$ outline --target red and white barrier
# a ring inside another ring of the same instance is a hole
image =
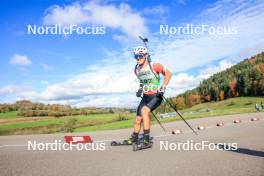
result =
[[[70,144],[85,143],[92,143],[92,138],[89,136],[64,136],[65,142]]]
[[[236,119],[232,122],[237,123],[241,123],[243,121],[239,119]]]
[[[219,122],[215,125],[219,127],[225,126],[224,125],[224,123],[223,122]]]
[[[206,128],[203,126],[198,126],[197,129],[200,130],[204,130]]]
[[[181,134],[182,132],[182,130],[178,129],[176,129],[172,131],[172,134]]]
[[[257,121],[261,119],[257,117],[256,117],[252,118],[251,117],[251,121]]]

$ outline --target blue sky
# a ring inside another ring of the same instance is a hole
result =
[[[26,99],[47,103],[61,103],[76,106],[104,106],[135,107],[139,100],[134,95],[137,88],[137,81],[133,72],[135,62],[132,58],[132,51],[134,47],[141,44],[137,35],[143,35],[148,37],[150,41],[150,49],[153,61],[161,63],[174,73],[166,96],[174,96],[198,85],[200,81],[219,71],[223,70],[248,57],[263,51],[264,47],[264,5],[263,1],[237,0],[230,0],[204,1],[200,0],[144,1],[129,0],[125,1],[111,0],[74,1],[66,0],[53,1],[43,0],[36,1],[30,0],[25,2],[21,0],[14,1],[2,0],[0,4],[0,68],[0,103]],[[102,35],[76,35],[39,35],[27,34],[27,25],[45,26],[53,26],[60,23],[64,26],[72,24],[80,26],[104,26],[106,33]],[[237,34],[207,34],[202,35],[192,34],[160,34],[160,25],[167,25],[171,27],[186,26],[186,24],[193,24],[197,26],[206,25],[217,27],[236,28]]]

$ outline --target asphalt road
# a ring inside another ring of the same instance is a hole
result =
[[[184,175],[198,176],[211,175],[209,176],[219,175],[223,176],[226,175],[247,176],[245,175],[259,176],[264,175],[264,113],[255,113],[251,114],[245,114],[188,120],[195,128],[199,125],[205,126],[204,130],[198,131],[199,135],[195,136],[182,121],[164,124],[168,131],[164,133],[158,125],[154,125],[151,132],[154,137],[154,145],[152,149],[133,152],[131,146],[127,146],[111,147],[108,142],[113,139],[123,139],[128,137],[131,133],[131,129],[118,130],[75,134],[73,135],[91,135],[96,142],[103,141],[105,145],[105,150],[85,150],[79,151],[75,149],[68,151],[54,151],[50,150],[46,151],[39,150],[33,151],[28,149],[28,141],[46,142],[53,142],[56,140],[63,140],[64,134],[40,135],[27,135],[5,136],[0,136],[0,175],[3,176],[15,175],[24,176],[42,175],[46,176],[53,175],[74,175],[78,176],[97,175],[131,175],[140,176],[144,175],[149,176],[177,175],[186,176]],[[179,147],[174,147],[181,143],[183,144],[188,142],[194,144],[200,143],[207,140],[213,146],[221,146],[218,144],[226,144],[228,150],[210,150],[206,147],[205,150],[185,150]],[[176,135],[171,135],[172,129],[181,129],[184,133]],[[169,144],[168,151],[161,147],[161,142]],[[216,127],[216,123],[223,120],[224,126],[220,127]],[[234,124],[233,120],[237,118],[242,119],[241,123]],[[249,121],[253,117],[259,117],[260,121]],[[237,150],[230,151],[230,145],[234,145],[232,149],[237,145]]]

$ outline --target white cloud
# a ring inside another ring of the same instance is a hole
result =
[[[138,35],[142,35],[148,33],[148,29],[145,25],[145,18],[141,17],[139,13],[134,12],[128,4],[122,3],[118,6],[113,5],[101,4],[96,1],[91,1],[80,4],[81,3],[74,3],[70,5],[62,7],[60,6],[52,6],[46,10],[45,15],[42,22],[46,25],[59,24],[66,25],[75,24],[80,25],[84,25],[88,24],[105,26],[111,28],[118,29],[128,36],[133,37],[137,37]]]
[[[30,66],[32,63],[30,59],[26,56],[24,55],[14,54],[11,58],[9,63],[13,65],[26,66]]]
[[[0,95],[3,94],[9,94],[16,93],[18,90],[16,86],[10,85],[8,86],[7,86],[0,88]]]
[[[208,78],[212,75],[216,73],[224,70],[231,67],[231,66],[235,64],[227,60],[223,60],[221,61],[220,62],[218,66],[213,66],[206,68],[208,69],[201,70],[199,76],[198,75],[199,80],[203,79],[207,79]]]
[[[253,4],[252,1],[243,1],[243,3],[235,3],[232,1],[218,1],[218,2],[208,9],[207,9],[193,21],[186,22],[186,23],[205,24],[220,26],[238,27],[238,35],[209,35],[169,36],[165,36],[155,35],[155,37],[159,39],[151,45],[151,49],[155,51],[153,58],[158,60],[162,60],[163,64],[169,65],[172,70],[179,72],[209,63],[214,60],[225,58],[231,58],[235,56],[237,60],[235,61],[240,61],[245,58],[238,55],[249,48],[252,48],[250,54],[254,55],[264,50],[264,38],[260,36],[264,36],[264,19],[264,1],[255,1]]]
[[[172,76],[170,83],[167,90],[167,95],[171,96],[175,96],[181,93],[182,93],[187,90],[190,89],[194,88],[198,84],[200,80],[197,79],[193,76],[189,75],[186,73],[179,73],[179,74]]]
[[[29,100],[47,103],[59,103],[70,104],[76,106],[123,106],[133,106],[137,100],[135,93],[137,89],[138,84],[136,78],[134,74],[134,63],[128,58],[129,52],[123,52],[123,54],[115,52],[111,52],[107,51],[108,55],[105,59],[95,65],[90,65],[87,70],[87,71],[82,74],[77,75],[73,76],[67,80],[55,84],[51,84],[44,80],[40,81],[41,84],[47,85],[44,91],[38,92],[34,91],[31,89],[23,89],[23,91],[19,91],[19,86],[4,88],[0,92],[4,92],[8,94],[12,94],[16,95],[16,100],[23,99],[29,99]]]
[[[77,75],[70,79],[64,82],[48,86],[42,95],[45,100],[53,100],[79,98],[80,96],[95,95],[102,95],[124,93],[129,93],[135,91],[137,87],[136,80],[135,76],[133,72],[133,66],[128,66],[128,64],[123,64],[121,68],[119,64],[112,64],[109,66],[104,66],[102,65],[94,67],[90,67],[89,71],[83,74]]]
[[[74,24],[78,25],[79,24],[83,24],[88,22],[88,17],[84,12],[81,5],[78,3],[74,3],[71,5],[62,7],[57,5],[54,5],[46,9],[44,18],[43,19],[44,24],[48,25],[55,24],[67,25]]]
[[[40,63],[40,65],[41,65],[43,69],[47,71],[52,70],[52,67],[49,65],[45,63]]]
[[[31,88],[27,86],[26,86],[8,85],[1,88],[0,86],[0,100],[3,102],[10,102],[10,99],[8,98],[12,97],[12,99],[15,98],[15,100],[19,100],[24,99],[31,100],[33,98],[38,96],[36,92]]]
[[[125,62],[112,64],[104,64],[107,62],[111,62],[111,58],[88,68],[88,71],[82,74],[74,76],[66,81],[54,84],[50,84],[46,81],[42,79],[41,83],[47,85],[47,88],[41,92],[36,92],[29,88],[21,86],[9,86],[0,88],[0,94],[15,94],[17,100],[26,99],[39,102],[50,103],[68,104],[80,107],[88,106],[107,107],[136,107],[140,100],[141,99],[136,98],[135,93],[138,87],[138,81],[137,81],[133,71],[134,63],[127,59],[126,53],[119,58],[125,60]],[[175,96],[189,89],[196,87],[203,78],[210,76],[218,71],[224,70],[232,65],[229,61],[223,60],[219,62],[218,66],[209,67],[201,71],[199,75],[193,76],[183,72],[173,76],[166,92],[166,96]],[[111,54],[113,58],[117,58],[118,54],[114,55],[112,52]]]
[[[235,64],[225,59],[223,60],[221,60],[218,64],[214,66],[210,66],[202,70],[201,69],[199,75],[193,76],[186,73],[180,73],[172,77],[168,88],[168,92],[167,92],[169,96],[176,96],[181,93],[183,93],[187,90],[190,90],[198,86],[201,81],[208,78],[214,74],[225,70]]]

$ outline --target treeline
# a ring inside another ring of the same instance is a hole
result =
[[[34,103],[30,101],[26,100],[21,100],[23,101],[16,101],[15,103],[11,104],[0,104],[0,113],[2,112],[6,112],[17,111],[17,115],[20,116],[28,117],[43,116],[47,116],[58,117],[65,116],[84,115],[97,114],[114,113],[119,112],[125,110],[114,108],[78,108],[72,107],[68,105],[52,104]]]
[[[241,62],[224,71],[217,73],[213,75],[209,78],[201,82],[198,87],[192,90],[189,90],[182,94],[170,99],[174,103],[176,104],[178,109],[182,109],[194,106],[195,105],[201,103],[215,101],[221,101],[225,99],[234,97],[243,96],[264,96],[264,51],[262,53]],[[160,112],[168,112],[169,106],[168,108],[164,102],[158,110]]]

